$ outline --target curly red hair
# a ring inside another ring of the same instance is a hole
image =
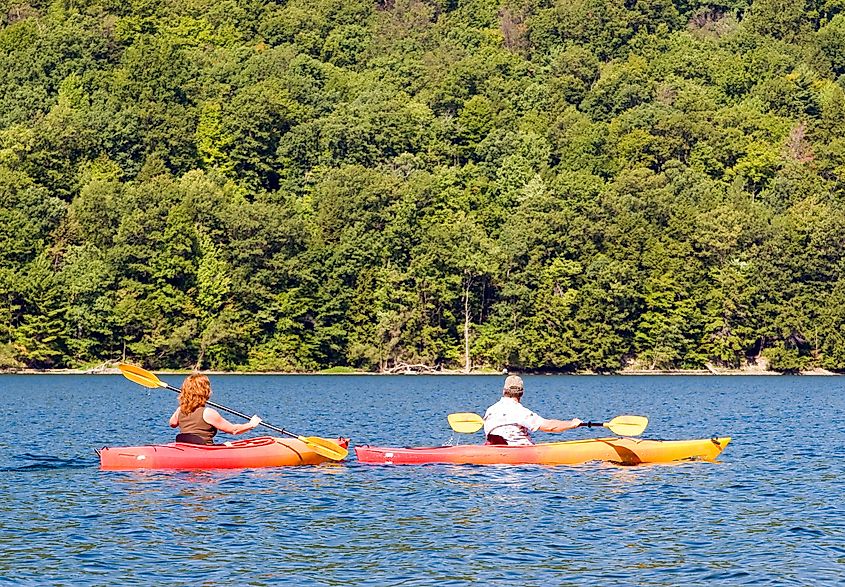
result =
[[[186,378],[182,385],[179,400],[180,410],[185,414],[190,414],[196,409],[205,405],[211,395],[211,387],[210,382],[207,376],[197,373],[193,373]]]

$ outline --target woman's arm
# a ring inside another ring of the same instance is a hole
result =
[[[538,429],[545,432],[562,432],[579,426],[583,422],[579,419],[575,418],[575,419],[563,421],[564,420],[546,419]]]
[[[178,417],[180,412],[180,408],[177,407],[173,414],[172,415],[169,420],[169,424],[171,428],[176,428],[178,425],[179,419]]]
[[[252,429],[261,424],[261,420],[256,414],[251,418],[249,422],[242,424],[233,424],[224,418],[213,408],[205,407],[203,414],[203,418],[205,422],[226,433],[237,435]]]

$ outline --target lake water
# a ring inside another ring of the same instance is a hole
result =
[[[728,435],[734,438],[718,462],[625,467],[597,463],[571,467],[369,466],[354,461],[313,467],[204,472],[100,472],[94,448],[170,441],[167,419],[177,403],[174,392],[141,388],[120,376],[0,376],[0,470],[0,585],[80,585],[222,584],[227,585],[669,585],[840,585],[845,583],[845,402],[841,377],[739,377],[527,376],[524,403],[543,416],[600,421],[626,412],[650,417],[646,438],[678,439]],[[500,376],[213,376],[214,401],[304,435],[349,436],[357,444],[425,445],[480,442],[480,434],[455,438],[444,418],[450,411],[482,411],[499,398]],[[601,433],[584,428],[561,435],[538,434],[538,440],[593,437]],[[178,387],[182,377],[162,377]]]

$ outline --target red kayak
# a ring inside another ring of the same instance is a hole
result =
[[[129,447],[106,447],[98,451],[102,470],[153,469],[222,469],[272,467],[319,464],[331,460],[318,454],[304,442],[294,438],[282,438],[263,436],[214,445],[200,445],[174,442],[166,444]],[[336,441],[343,448],[347,448],[350,440],[341,438]]]
[[[730,437],[705,439],[668,441],[613,437],[537,444],[529,446],[467,445],[409,448],[363,446],[354,448],[359,462],[377,464],[415,464],[438,463],[490,465],[495,464],[536,464],[549,465],[578,464],[593,461],[604,461],[628,465],[647,463],[664,463],[688,460],[714,460],[730,442]]]

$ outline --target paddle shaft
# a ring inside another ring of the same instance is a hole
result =
[[[210,401],[206,401],[206,405],[242,418],[250,421],[251,417],[232,409]],[[295,438],[300,439],[299,435],[292,433],[263,421],[259,424],[276,432]],[[177,393],[181,393],[181,390],[168,384],[163,385],[168,389]]]
[[[585,427],[603,427],[608,429],[614,433],[623,436],[639,436],[644,430],[647,425],[647,418],[639,416],[619,416],[610,421],[605,423],[598,422],[586,422],[579,425]]]

